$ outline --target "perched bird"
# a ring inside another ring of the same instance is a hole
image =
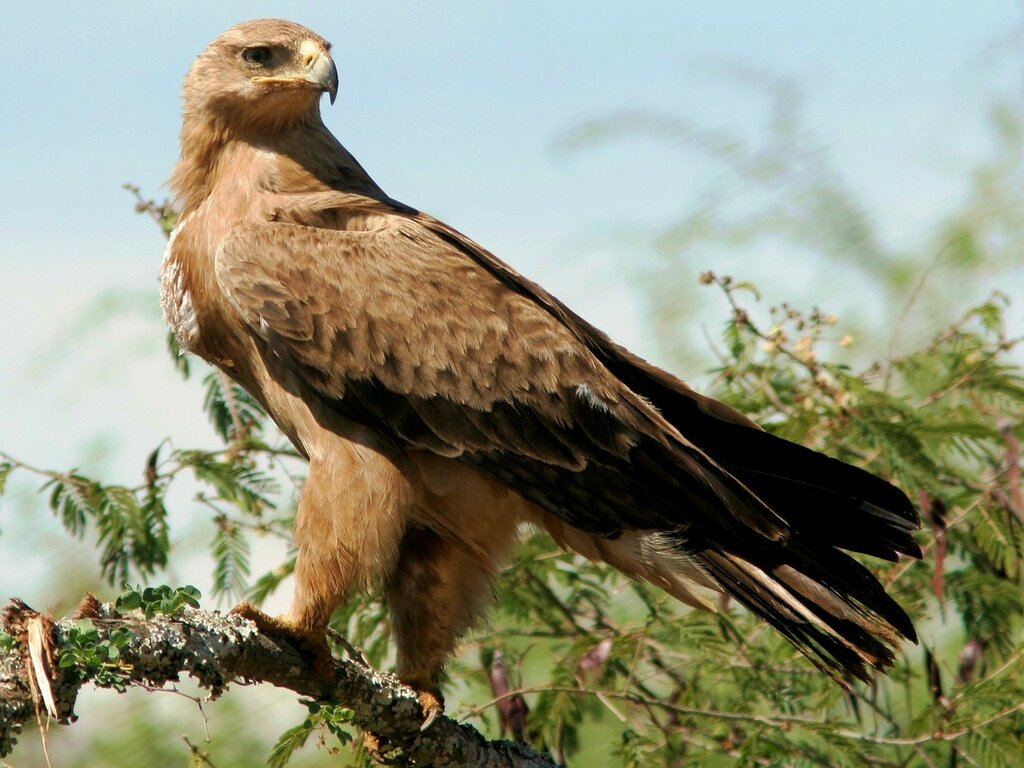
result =
[[[264,625],[326,647],[323,635],[333,610],[357,590],[381,584],[390,607],[399,676],[419,691],[428,714],[441,710],[438,674],[459,638],[488,604],[493,578],[524,522],[549,533],[559,545],[658,586],[690,606],[711,607],[704,590],[725,592],[763,618],[830,675],[863,677],[890,664],[901,637],[914,639],[913,623],[873,576],[844,549],[895,561],[900,553],[919,557],[916,511],[903,493],[877,476],[767,433],[739,413],[630,353],[456,229],[389,197],[324,126],[318,107],[323,92],[334,102],[339,78],[325,39],[289,21],[264,19],[239,24],[221,35],[195,60],[184,81],[181,156],[170,180],[182,212],[162,263],[162,310],[183,347],[222,369],[256,398],[310,464],[296,519],[295,593],[289,614]]]

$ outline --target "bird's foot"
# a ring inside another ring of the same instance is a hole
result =
[[[326,684],[334,681],[336,673],[335,661],[327,642],[326,628],[311,629],[298,624],[283,616],[272,617],[248,602],[241,602],[230,611],[253,622],[262,634],[286,641],[295,647],[312,664],[312,675],[316,681]]]
[[[373,759],[381,765],[406,765],[405,761],[401,756],[401,749],[396,757],[394,744],[387,738],[370,730],[363,733],[363,746]],[[444,711],[444,702],[439,691],[435,690],[420,690],[412,686],[417,693],[417,698],[423,714],[423,720],[420,727],[421,732],[427,730]]]
[[[424,719],[420,727],[421,732],[427,730],[439,716],[444,714],[444,701],[439,690],[434,690],[417,690],[417,698],[423,713]]]
[[[398,676],[402,683],[412,689],[416,694],[423,718],[420,728],[421,732],[427,730],[444,711],[444,700],[437,682],[437,670],[430,668],[426,670],[420,669],[403,669],[399,668]]]
[[[386,738],[372,732],[365,731],[362,738],[363,747],[375,762],[380,765],[393,765],[402,764],[400,760],[396,760],[393,754],[394,748]]]

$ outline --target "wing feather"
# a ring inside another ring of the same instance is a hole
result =
[[[224,240],[215,258],[218,285],[254,333],[264,339],[289,368],[330,407],[391,437],[400,444],[460,459],[514,485],[518,491],[581,529],[613,536],[625,528],[685,530],[699,519],[702,531],[732,528],[776,541],[787,534],[780,518],[617,379],[567,325],[529,294],[516,289],[413,217],[383,212],[361,216],[356,231],[303,225],[300,211],[277,209],[275,221],[241,224]],[[311,206],[305,220],[322,224],[327,206]],[[353,220],[331,215],[330,222]]]

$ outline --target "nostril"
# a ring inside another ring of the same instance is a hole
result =
[[[299,53],[301,58],[301,62],[304,68],[308,70],[312,68],[319,57],[323,50],[322,46],[314,41],[310,40],[304,40],[299,47]]]

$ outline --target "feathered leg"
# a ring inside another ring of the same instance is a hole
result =
[[[386,594],[392,617],[393,633],[398,652],[397,671],[400,678],[419,692],[427,720],[424,727],[444,709],[439,686],[441,670],[463,632],[469,627],[491,598],[493,570],[478,558],[427,528],[411,527],[402,540],[397,568],[387,586]]]
[[[234,610],[255,621],[262,631],[285,637],[311,656],[318,677],[325,678],[332,674],[333,662],[326,640],[326,629],[333,610],[348,599],[353,590],[368,588],[393,569],[405,524],[403,482],[397,469],[385,456],[364,446],[339,441],[320,459],[311,459],[309,476],[303,489],[296,518],[295,539],[298,549],[295,571],[295,588],[291,608],[285,616],[272,618],[245,602]]]

